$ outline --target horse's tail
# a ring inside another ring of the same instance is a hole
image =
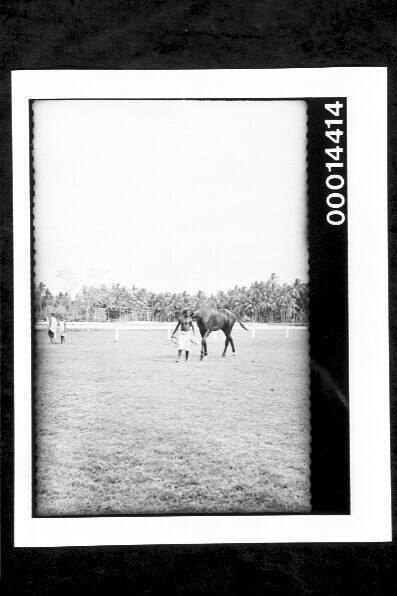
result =
[[[238,316],[237,319],[237,320],[240,325],[244,330],[248,331],[248,330],[242,322]]]
[[[231,311],[235,317],[236,319],[236,320],[244,330],[248,331],[248,330],[242,322],[240,318],[237,314],[236,312],[232,311]]]

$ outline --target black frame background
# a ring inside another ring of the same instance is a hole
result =
[[[389,66],[389,198],[390,319],[397,313],[394,292],[397,279],[396,234],[397,218],[392,199],[395,191],[397,110],[395,101],[396,75],[394,64],[397,48],[394,32],[396,9],[391,0],[349,0],[330,3],[323,0],[297,4],[292,0],[210,2],[196,0],[142,3],[119,0],[97,2],[73,0],[52,4],[41,0],[6,0],[0,7],[2,69],[0,95],[0,118],[2,133],[0,137],[1,207],[1,281],[2,479],[2,574],[5,587],[16,593],[36,594],[93,592],[112,587],[120,593],[135,592],[148,594],[169,591],[178,594],[206,593],[337,594],[346,592],[386,594],[397,588],[393,568],[396,551],[395,544],[216,545],[210,546],[110,547],[41,549],[15,549],[12,544],[13,436],[12,388],[13,382],[12,333],[13,328],[12,247],[12,179],[10,70],[33,68],[134,68],[143,69],[222,68],[285,68],[341,66]],[[391,409],[392,464],[395,464],[396,442],[395,359],[396,333],[390,335],[392,400]]]

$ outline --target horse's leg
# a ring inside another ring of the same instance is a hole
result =
[[[225,341],[225,345],[224,350],[222,354],[222,357],[225,357],[228,345],[229,345],[230,338],[229,334],[229,330],[225,331],[224,329],[223,331],[224,333],[226,338]]]
[[[232,328],[233,330],[234,321],[232,322],[229,328],[229,340],[232,350],[233,355],[235,355],[235,351],[234,342],[231,336]]]
[[[231,336],[229,336],[229,339],[233,354],[234,356],[235,352],[235,349],[233,340]]]
[[[206,340],[209,335],[211,331],[209,330],[204,330],[200,329],[200,333],[202,337],[201,348],[200,356],[200,360],[203,360],[204,356],[208,355],[207,349],[207,345]]]
[[[206,356],[208,355],[207,346],[207,341],[206,341],[208,337],[211,332],[211,330],[207,330],[204,335],[202,341],[202,345],[204,349],[204,356]]]
[[[204,339],[205,331],[200,329],[200,333],[202,338],[201,346],[200,357],[200,361],[202,361],[204,357]]]

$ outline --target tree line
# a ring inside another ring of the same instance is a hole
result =
[[[278,276],[273,273],[267,281],[256,281],[248,286],[235,286],[231,289],[210,294],[201,291],[191,294],[187,292],[174,293],[170,292],[154,292],[134,286],[127,288],[119,284],[94,286],[85,286],[73,297],[67,292],[59,292],[55,296],[42,281],[34,288],[34,307],[36,320],[44,320],[51,312],[58,316],[62,315],[69,320],[76,321],[139,320],[174,321],[184,308],[210,307],[215,308],[230,308],[244,320],[256,322],[307,324],[308,310],[308,284],[296,278],[293,284],[280,283]]]

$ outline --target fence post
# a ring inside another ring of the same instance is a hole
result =
[[[252,325],[251,331],[251,335],[252,339],[255,338],[255,325]]]
[[[167,327],[167,340],[170,340],[171,336],[171,331],[169,327]]]
[[[116,342],[119,341],[119,327],[116,322],[115,329],[115,340]]]
[[[286,338],[289,338],[289,328],[287,325],[286,330]]]

